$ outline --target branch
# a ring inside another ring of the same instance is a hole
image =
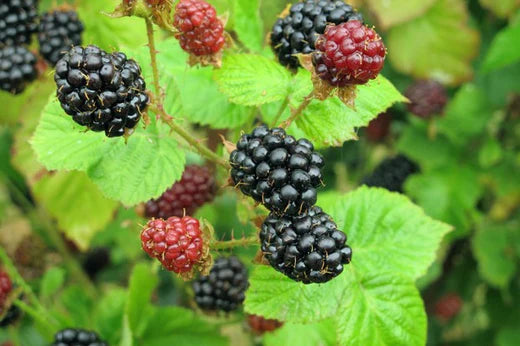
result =
[[[147,30],[148,44],[151,60],[151,64],[153,73],[155,92],[156,96],[160,101],[162,103],[161,93],[160,92],[159,75],[156,58],[157,52],[155,48],[154,32],[153,28],[153,24],[149,18],[145,18],[146,28]]]
[[[280,126],[285,129],[289,127],[294,120],[301,114],[314,98],[314,91],[310,91],[312,92],[306,96],[298,107],[297,109],[292,112],[290,117],[284,122]]]

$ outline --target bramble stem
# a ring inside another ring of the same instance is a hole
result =
[[[280,126],[285,129],[289,127],[294,120],[301,114],[314,98],[314,91],[310,91],[312,92],[306,96],[298,107],[297,109],[292,112],[290,117],[284,122]]]
[[[271,128],[275,127],[278,123],[282,115],[289,103],[289,95],[287,95],[284,100],[279,109],[274,119],[271,124]]]
[[[53,334],[56,330],[58,326],[54,318],[51,317],[49,313],[40,309],[36,310],[31,307],[22,301],[17,299],[12,303],[19,307],[23,311],[30,316],[35,320],[42,324],[48,330],[50,334]],[[54,323],[50,323],[49,321],[54,321]]]
[[[157,64],[157,60],[156,58],[157,52],[155,48],[154,31],[152,22],[149,18],[145,18],[146,28],[147,29],[148,45],[150,54],[152,70],[153,74],[155,91],[156,96],[162,103],[162,99],[160,91],[159,74]]]
[[[210,244],[210,248],[213,250],[223,249],[227,249],[239,246],[250,246],[258,244],[258,238],[256,235],[247,238],[243,238],[230,240],[226,241],[215,241]]]

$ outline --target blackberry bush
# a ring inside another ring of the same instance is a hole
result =
[[[245,298],[245,292],[248,286],[248,275],[247,270],[243,263],[236,257],[221,257],[216,259],[208,276],[201,276],[191,284],[195,295],[195,301],[200,309],[208,311],[220,311],[229,312],[235,310],[241,305]]]
[[[38,39],[40,47],[40,53],[53,67],[61,57],[74,46],[82,45],[81,34],[84,29],[84,27],[78,16],[77,12],[72,10],[63,11],[57,10],[45,14],[41,17],[38,32]]]
[[[446,91],[442,84],[434,80],[419,80],[409,86],[404,95],[411,101],[407,105],[407,109],[413,114],[422,118],[428,118],[432,116],[442,114],[448,99]]]
[[[108,346],[108,344],[102,340],[100,338],[96,332],[89,331],[82,329],[78,329],[68,328],[60,331],[55,334],[54,338],[54,342],[51,346]]]
[[[305,212],[308,208],[316,203],[317,195],[316,188],[322,185],[321,168],[324,164],[323,157],[315,151],[312,143],[306,139],[296,139],[280,128],[269,129],[266,125],[255,127],[252,133],[242,135],[237,143],[236,148],[230,155],[231,173],[232,183],[245,194],[252,197],[258,202],[262,203],[270,210],[278,214],[298,215]]]
[[[351,263],[352,249],[345,243],[347,239],[344,233],[339,230],[330,216],[322,211],[318,206],[312,206],[307,213],[296,216],[281,216],[271,213],[264,222],[260,230],[261,250],[272,267],[296,281],[300,281],[306,284],[313,283],[323,283],[332,279],[341,273],[345,264]]]
[[[173,216],[181,217],[185,215],[193,215],[196,210],[204,204],[211,201],[215,197],[216,187],[214,176],[206,166],[188,165],[184,171],[181,180],[177,182],[157,199],[148,201],[145,206],[145,216],[149,218],[153,217],[158,218],[167,218]]]
[[[419,171],[418,165],[403,155],[397,155],[396,157],[385,159],[375,168],[371,174],[363,178],[362,183],[368,186],[385,188],[390,191],[399,192],[403,192],[403,185],[409,175],[416,173]]]
[[[72,118],[75,122],[94,131],[104,131],[107,137],[121,136],[125,134],[125,129],[133,129],[137,124],[148,103],[148,99],[145,82],[141,75],[141,70],[138,64],[132,59],[128,59],[124,53],[118,52],[110,54],[93,45],[85,47],[74,47],[59,60],[56,65],[55,80],[57,88],[57,95],[62,107]]]
[[[31,35],[37,31],[37,20],[38,16],[37,11],[37,0],[3,0],[0,6],[0,45],[20,45],[18,44],[28,45],[31,41]]]
[[[37,73],[35,65],[37,60],[35,55],[23,46],[7,46],[0,49],[0,88],[5,91],[9,92],[13,94],[18,94],[25,90],[28,83],[36,79]]]
[[[300,66],[297,54],[307,54],[311,53],[316,49],[315,42],[319,35],[324,33],[327,25],[335,25],[346,22],[350,20],[356,20],[363,21],[362,15],[358,13],[349,5],[342,1],[326,0],[305,0],[293,4],[286,15],[275,22],[270,35],[270,43],[278,59],[281,64],[290,68],[296,68]]]
[[[372,29],[366,26],[360,20],[353,20],[336,26],[330,26],[326,29],[325,33],[318,38],[316,42],[316,50],[313,54],[312,61],[318,76],[333,86],[341,87],[354,84],[365,84],[371,79],[375,79],[383,67],[386,54],[386,49],[380,36]]]

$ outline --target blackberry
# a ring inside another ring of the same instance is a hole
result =
[[[460,311],[463,305],[463,301],[459,295],[454,293],[448,293],[440,298],[436,303],[434,308],[434,312],[437,317],[441,320],[446,321],[451,319],[457,315]]]
[[[84,270],[91,279],[96,279],[97,274],[107,267],[110,263],[110,252],[109,248],[103,247],[97,247],[88,251],[82,263],[82,266]]]
[[[272,213],[268,216],[262,225],[260,233],[261,247],[262,252],[273,268],[279,271],[295,281],[300,281],[306,284],[313,283],[323,283],[332,279],[341,273],[344,265],[350,263],[352,255],[352,249],[345,244],[347,237],[342,231],[338,230],[336,225],[330,216],[316,206],[312,206],[307,213],[297,216],[279,216]]]
[[[98,335],[94,332],[81,329],[76,329],[68,328],[60,331],[55,334],[53,346],[109,346],[106,342],[101,340]]]
[[[29,82],[33,81],[37,76],[36,66],[37,57],[23,46],[6,46],[0,49],[0,88],[5,91],[15,94],[19,94],[23,91]]]
[[[327,81],[331,86],[342,87],[349,85],[365,84],[371,79],[375,79],[383,67],[386,54],[386,49],[380,36],[372,29],[366,26],[361,22],[357,20],[353,20],[336,26],[329,26],[323,35],[320,36],[316,42],[316,50],[312,56],[312,61],[317,75],[323,80]]]
[[[145,216],[149,218],[153,217],[164,219],[173,216],[181,217],[185,215],[193,215],[196,210],[204,204],[211,201],[215,197],[216,187],[214,176],[206,166],[188,165],[184,171],[181,180],[175,183],[171,188],[167,190],[157,199],[148,201],[145,206]]]
[[[324,33],[327,25],[332,24],[338,24],[352,20],[356,20],[363,21],[362,15],[356,12],[352,7],[342,1],[324,0],[307,0],[298,2],[291,6],[287,15],[277,20],[272,29],[270,36],[271,45],[278,59],[281,64],[290,68],[298,68],[300,64],[296,54],[307,54],[312,53],[315,49],[315,42],[319,35]]]
[[[12,283],[9,276],[5,271],[1,270],[0,271],[0,315],[2,312],[8,296],[12,289]]]
[[[437,114],[442,114],[448,99],[446,92],[442,84],[434,80],[419,80],[414,83],[406,90],[405,95],[410,101],[410,102],[407,106],[408,111],[422,118],[428,118]]]
[[[37,20],[38,16],[37,11],[37,0],[2,0],[0,7],[0,45],[28,45],[31,41],[31,35],[37,31]]]
[[[22,314],[22,312],[19,307],[15,305],[11,305],[11,307],[7,311],[0,322],[0,327],[6,327],[13,324],[18,321]]]
[[[271,332],[279,328],[283,325],[283,322],[273,319],[267,319],[261,316],[257,315],[247,315],[247,321],[249,326],[254,333],[258,335],[261,335],[267,332]]]
[[[63,11],[57,10],[45,14],[41,17],[38,32],[38,39],[40,47],[40,53],[53,67],[65,52],[66,53],[72,46],[81,45],[81,34],[84,29],[84,27],[78,16],[77,11]]]
[[[378,117],[372,120],[367,127],[365,132],[367,137],[370,141],[377,142],[382,141],[388,134],[390,130],[390,126],[392,121],[392,116],[390,112],[385,112],[378,115]]]
[[[76,123],[85,126],[94,131],[105,131],[106,136],[110,137],[121,136],[125,134],[125,129],[131,129],[136,126],[148,102],[148,97],[145,91],[146,85],[139,66],[134,60],[128,59],[124,53],[116,52],[110,54],[93,45],[89,45],[85,48],[78,46],[74,47],[57,62],[54,78],[57,86],[57,95],[62,107],[66,113],[70,115]]]
[[[217,17],[215,8],[210,4],[202,0],[182,0],[175,6],[174,26],[179,31],[175,36],[179,41],[182,49],[191,54],[198,56],[203,56],[216,54],[221,50],[225,43],[224,30],[221,20]]]
[[[321,168],[324,164],[323,157],[315,151],[312,143],[306,139],[295,139],[280,128],[269,129],[265,124],[254,129],[251,134],[245,134],[240,138],[234,151],[230,155],[231,173],[232,183],[238,187],[243,193],[252,197],[258,202],[262,203],[270,210],[277,213],[295,215],[303,212],[316,203],[317,195],[316,188],[322,185],[322,179]]]
[[[381,187],[393,192],[403,192],[403,185],[409,175],[416,173],[419,171],[418,165],[403,155],[399,155],[393,158],[388,158],[382,161],[374,170],[371,174],[363,178],[361,183],[371,187]]]
[[[216,260],[208,276],[202,276],[193,282],[192,286],[195,296],[195,300],[197,304],[202,310],[213,311],[221,310],[227,312],[235,310],[241,305],[245,298],[245,292],[248,287],[248,275],[247,270],[242,262],[237,258],[233,256],[231,257],[221,257]]]

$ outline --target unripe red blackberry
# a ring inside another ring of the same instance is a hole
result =
[[[220,257],[214,263],[208,276],[201,276],[192,283],[192,287],[195,295],[195,301],[200,309],[208,311],[223,311],[227,312],[235,310],[241,305],[245,298],[245,292],[248,287],[248,275],[247,270],[243,263],[237,258],[233,256],[231,257]]]
[[[444,320],[448,320],[456,316],[462,308],[463,302],[459,295],[452,293],[448,293],[440,298],[436,303],[434,310],[435,314],[439,319]]]
[[[196,210],[204,204],[211,201],[215,197],[216,187],[214,176],[206,166],[190,165],[185,167],[181,180],[177,182],[157,199],[148,201],[145,206],[145,216],[149,218],[167,218],[173,216],[181,217],[185,215],[193,215]]]
[[[54,342],[51,346],[109,346],[105,341],[101,340],[97,333],[90,331],[79,329],[68,328],[60,331],[55,334],[54,338]]]
[[[81,34],[84,29],[84,27],[78,16],[77,12],[72,10],[66,11],[62,11],[58,10],[47,13],[41,16],[38,32],[38,39],[40,47],[40,53],[53,67],[62,55],[69,51],[71,47],[81,45]]]
[[[37,20],[38,16],[37,9],[37,0],[2,0],[0,7],[0,45],[28,45],[31,41],[31,35],[37,31]]]
[[[315,42],[319,35],[324,33],[327,25],[334,24],[339,24],[351,20],[356,20],[363,21],[361,14],[356,12],[351,6],[342,1],[332,0],[305,0],[294,4],[289,8],[289,13],[275,22],[270,35],[270,43],[280,63],[285,66],[292,68],[296,68],[300,66],[297,54],[309,54],[315,50]]]
[[[261,249],[272,267],[295,281],[300,281],[306,284],[313,283],[323,283],[332,279],[341,273],[345,264],[351,263],[352,249],[345,243],[347,239],[346,234],[336,228],[337,226],[329,215],[324,212],[318,206],[313,206],[304,214],[296,216],[279,216],[272,213],[268,216],[262,225],[260,233]]]
[[[104,131],[108,137],[121,136],[125,134],[125,129],[133,129],[137,124],[148,103],[148,97],[145,91],[146,87],[139,65],[133,59],[128,59],[124,53],[116,52],[110,54],[93,45],[84,48],[77,46],[68,51],[56,64],[56,70],[54,78],[57,86],[57,95],[62,107],[66,113],[70,115],[76,123],[85,126],[94,131]]]
[[[315,152],[313,144],[307,139],[296,140],[293,136],[288,135],[282,128],[269,129],[265,124],[254,129],[251,134],[244,134],[237,143],[236,148],[230,155],[231,173],[232,183],[245,194],[254,198],[257,202],[262,203],[270,210],[279,214],[297,215],[305,212],[308,208],[316,203],[317,197],[316,188],[322,185],[321,167],[325,164],[323,158],[319,153]]]
[[[312,61],[318,76],[333,86],[342,87],[349,85],[364,84],[371,79],[375,79],[383,67],[386,54],[386,49],[380,36],[372,29],[366,26],[361,22],[357,20],[353,20],[334,26],[327,27],[324,34],[319,37],[316,42],[316,50],[313,54]]]
[[[5,91],[15,94],[21,93],[26,87],[29,82],[33,81],[37,77],[36,64],[37,59],[35,55],[24,47],[22,46],[7,46],[0,49],[0,88]]]
[[[248,324],[252,331],[256,334],[261,335],[267,332],[271,332],[279,328],[283,325],[283,322],[273,319],[267,319],[261,316],[257,315],[247,315],[247,320]]]
[[[198,264],[202,261],[206,251],[199,221],[189,216],[181,217],[171,217],[166,220],[160,219],[153,219],[148,222],[141,234],[141,242],[143,250],[148,253],[151,257],[158,259],[167,270],[172,271],[179,274],[191,272],[194,265]]]
[[[3,311],[5,302],[6,302],[8,296],[12,289],[12,283],[9,276],[5,271],[1,270],[0,271],[0,315]]]
[[[403,185],[409,175],[416,173],[419,171],[418,165],[403,155],[398,155],[395,157],[385,159],[375,168],[371,174],[363,178],[361,183],[370,187],[381,187],[393,192],[403,192]]]
[[[445,89],[442,84],[434,80],[419,80],[414,83],[406,90],[405,95],[410,101],[410,102],[407,106],[408,111],[422,118],[428,118],[432,116],[442,114],[445,106],[448,100],[448,97]]]
[[[376,118],[371,121],[367,127],[365,132],[367,137],[370,141],[377,142],[382,140],[388,135],[390,128],[392,118],[391,113],[385,112],[380,114]]]
[[[175,36],[179,41],[182,49],[191,54],[198,56],[212,55],[220,51],[224,45],[225,41],[223,24],[217,16],[215,8],[210,4],[202,0],[182,0],[175,6],[174,26],[179,31]]]

